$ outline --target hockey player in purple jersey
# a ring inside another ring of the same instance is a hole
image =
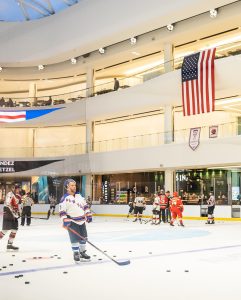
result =
[[[73,252],[74,260],[77,264],[81,261],[90,261],[90,256],[87,254],[85,249],[86,247],[87,231],[85,222],[90,223],[92,220],[92,215],[88,206],[84,198],[78,193],[76,193],[76,182],[72,179],[68,179],[64,181],[64,186],[67,192],[61,199],[59,206],[59,214],[63,221],[64,228],[68,228],[73,230],[83,237],[85,239],[82,239],[70,230],[68,230],[70,240]]]

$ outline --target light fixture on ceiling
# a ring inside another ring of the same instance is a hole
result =
[[[38,65],[38,70],[43,70],[44,68],[44,66],[42,65]]]
[[[216,18],[218,13],[217,9],[210,9],[210,17],[212,18]]]
[[[130,40],[131,45],[135,45],[137,42],[137,38],[135,37],[131,37]]]
[[[0,66],[0,72],[4,71],[3,70],[2,66],[1,68]]]
[[[100,54],[104,54],[105,53],[105,49],[103,48],[99,48],[99,50],[98,50]]]
[[[71,58],[71,64],[76,64],[77,63],[77,59],[75,58]]]
[[[169,24],[165,27],[167,27],[167,30],[172,31],[173,31],[174,27],[174,25],[173,24]]]

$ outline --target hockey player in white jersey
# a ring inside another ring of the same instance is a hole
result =
[[[207,199],[208,209],[208,219],[206,223],[207,224],[215,224],[214,219],[214,214],[215,202],[215,198],[212,192],[210,192],[209,195],[210,196],[208,200]]]
[[[153,213],[152,218],[152,223],[150,224],[154,225],[158,225],[160,222],[160,198],[158,194],[155,194],[155,198],[154,199],[152,213]]]
[[[134,201],[134,218],[135,218],[133,222],[136,222],[138,218],[139,220],[139,222],[142,223],[142,217],[143,211],[144,211],[146,206],[145,199],[145,198],[138,193],[137,196]]]
[[[86,245],[87,233],[86,226],[85,222],[89,223],[92,222],[92,215],[85,199],[78,193],[76,193],[76,182],[72,179],[68,179],[64,181],[64,186],[67,192],[61,199],[59,206],[59,214],[63,221],[64,228],[69,228],[73,230],[83,237],[85,239],[82,239],[71,231],[68,230],[70,240],[73,252],[74,260],[77,264],[81,261],[90,261],[90,256],[86,252]]]

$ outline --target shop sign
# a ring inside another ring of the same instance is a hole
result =
[[[191,128],[190,130],[189,141],[189,145],[191,149],[195,151],[199,145],[200,143],[200,137],[201,127],[196,127],[198,128]]]
[[[46,165],[56,162],[63,161],[62,159],[60,160],[50,160],[32,161],[20,161],[4,160],[0,160],[0,173],[12,173],[26,171],[33,169],[39,168]]]
[[[218,136],[218,126],[210,126],[209,129],[209,138],[217,138]]]

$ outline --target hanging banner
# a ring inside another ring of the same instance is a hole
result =
[[[209,129],[209,138],[217,138],[218,136],[218,126],[210,126]]]
[[[198,128],[191,128],[190,131],[189,140],[189,144],[190,148],[194,151],[196,150],[200,143],[200,137],[201,127],[196,127]]]
[[[0,173],[12,173],[26,171],[44,166],[55,162],[62,161],[62,159],[60,160],[49,160],[31,161],[23,161],[5,160],[0,160]]]

